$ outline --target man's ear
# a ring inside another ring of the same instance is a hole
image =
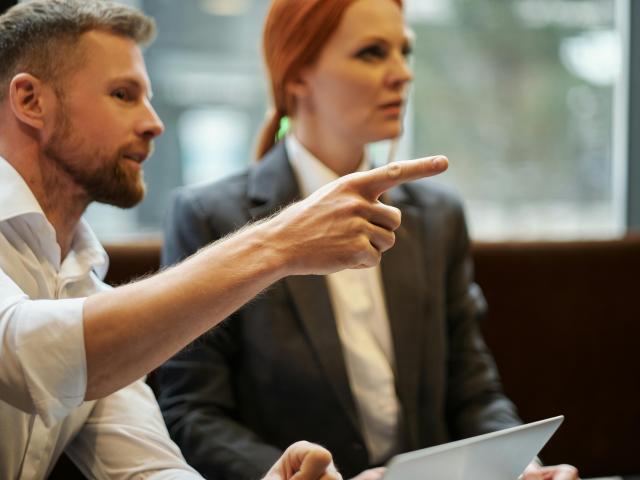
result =
[[[42,81],[33,75],[26,73],[19,73],[11,79],[9,90],[9,100],[11,108],[15,116],[22,122],[36,129],[42,129],[44,125],[44,119],[46,111],[47,103],[44,97],[44,85]]]

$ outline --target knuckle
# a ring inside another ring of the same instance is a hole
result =
[[[311,449],[314,445],[310,442],[303,440],[299,441],[297,441],[291,445],[292,448]]]
[[[347,200],[346,204],[346,208],[347,212],[351,215],[360,217],[364,216],[364,214],[367,208],[366,202],[361,198],[357,196],[353,196]]]
[[[333,181],[332,183],[336,192],[342,193],[350,191],[353,189],[353,182],[354,184],[353,174],[349,174],[341,177]]]
[[[394,209],[394,214],[396,219],[397,225],[398,227],[401,223],[402,219],[402,213],[400,209],[395,207],[391,207]]]
[[[395,239],[395,234],[394,232],[390,232],[389,236],[387,238],[387,242],[385,246],[385,251],[391,248],[392,248],[395,243],[396,237]]]
[[[369,235],[365,233],[364,233],[359,236],[360,251],[365,250],[371,248],[371,243]]]
[[[342,176],[339,180],[341,181],[345,188],[352,188],[356,186],[358,182],[362,179],[366,172],[353,172]]]
[[[368,222],[360,217],[351,219],[353,220],[350,223],[350,229],[355,235],[362,236],[366,236],[368,233]]]
[[[402,165],[397,162],[393,162],[389,164],[388,164],[386,168],[386,171],[388,178],[394,180],[399,178],[402,174]]]
[[[402,218],[402,213],[397,207],[387,206],[386,216],[389,222],[389,227],[394,230],[398,228],[401,224]]]

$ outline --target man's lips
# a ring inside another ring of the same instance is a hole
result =
[[[126,152],[122,154],[122,157],[127,158],[125,159],[131,160],[139,164],[142,164],[146,159],[149,155],[149,151],[143,151],[139,152]]]

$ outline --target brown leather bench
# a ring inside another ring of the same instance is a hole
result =
[[[541,455],[547,463],[566,462],[578,466],[584,476],[640,473],[640,362],[635,351],[640,348],[640,235],[615,241],[543,243],[480,244],[474,246],[477,282],[482,286],[489,305],[489,313],[484,326],[485,335],[499,366],[506,392],[516,403],[523,418],[528,421],[558,414],[566,415],[565,423]]]
[[[476,279],[483,289],[489,305],[489,313],[483,324],[486,338],[499,366],[506,392],[518,406],[524,421],[531,421],[559,414],[566,415],[565,423],[540,455],[548,463],[571,463],[578,466],[583,477],[617,474],[640,474],[640,361],[634,352],[640,343],[640,236],[631,236],[621,240],[575,242],[476,243],[473,250],[476,267]],[[131,245],[111,245],[106,247],[112,259],[107,281],[116,285],[158,270],[160,243]]]

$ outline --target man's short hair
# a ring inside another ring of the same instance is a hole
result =
[[[54,85],[82,61],[82,52],[77,50],[77,43],[81,35],[92,30],[105,31],[131,39],[141,45],[151,42],[155,36],[156,29],[154,20],[133,8],[108,1],[94,0],[35,0],[30,2],[16,5],[0,16],[0,101],[5,100],[12,77],[21,72],[30,73],[44,81],[52,82]]]

